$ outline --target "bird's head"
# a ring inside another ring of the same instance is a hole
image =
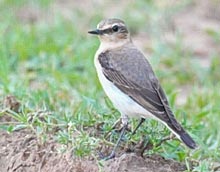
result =
[[[126,42],[130,41],[130,35],[127,28],[125,24],[122,20],[113,18],[114,19],[107,19],[103,20],[97,25],[97,29],[90,31],[87,33],[98,35],[101,42],[104,43],[113,43]]]

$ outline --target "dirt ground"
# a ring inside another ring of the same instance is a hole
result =
[[[139,152],[133,153],[126,153],[121,151],[117,152],[116,158],[107,161],[103,161],[102,166],[98,165],[98,161],[93,157],[89,157],[81,158],[74,156],[71,148],[62,153],[61,152],[62,145],[56,142],[53,138],[48,135],[47,141],[43,143],[37,138],[36,133],[33,133],[29,127],[25,129],[21,129],[10,133],[0,130],[0,172],[96,172],[100,171],[107,172],[172,172],[184,171],[186,169],[185,165],[175,161],[171,160],[166,160],[160,156],[156,155],[148,157],[143,157],[137,154]],[[20,104],[18,100],[13,96],[10,95],[4,98],[2,105],[3,109],[9,109],[14,111],[18,111]],[[0,115],[0,123],[5,122],[16,122],[14,119],[7,115]],[[99,146],[99,150],[97,152],[109,153],[110,149],[104,144]],[[3,111],[0,113],[6,113]]]
[[[177,172],[186,170],[186,166],[176,161],[170,160],[165,160],[162,156],[154,155],[149,157],[145,156],[145,157],[140,156],[138,152],[134,153],[126,153],[120,150],[117,154],[116,158],[107,161],[103,161],[102,166],[98,165],[98,161],[93,157],[89,157],[81,158],[74,156],[71,148],[67,149],[64,153],[61,153],[62,145],[56,142],[53,138],[48,135],[47,141],[43,143],[37,138],[36,133],[33,133],[29,127],[25,129],[21,129],[10,133],[0,130],[0,172],[96,172],[100,171],[107,172],[171,172]],[[20,105],[19,101],[14,97],[14,96],[8,95],[3,101],[3,108],[7,108],[12,110],[17,111]],[[7,115],[2,115],[0,118],[0,122],[16,122],[14,119]],[[99,146],[98,152],[109,153],[110,149],[104,144]]]
[[[3,172],[50,172],[98,172],[99,168],[96,161],[91,158],[77,158],[72,156],[71,151],[66,151],[68,152],[62,154],[58,152],[59,145],[53,141],[49,141],[42,145],[39,144],[35,135],[28,130],[21,130],[9,134],[3,131],[0,131],[0,171]],[[103,162],[103,168],[102,168],[104,172],[170,172],[176,172],[185,170],[185,166],[179,163],[172,160],[166,160],[161,157],[156,155],[149,157],[143,158],[133,153],[126,153],[119,157]]]

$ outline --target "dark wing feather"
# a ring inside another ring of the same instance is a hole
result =
[[[123,49],[119,51],[107,51],[99,55],[98,59],[102,67],[103,72],[107,79],[114,83],[120,90],[129,96],[135,101],[153,114],[158,118],[168,124],[172,129],[177,130],[182,130],[182,128],[176,120],[170,108],[166,97],[157,79],[154,74],[150,65],[143,55],[136,49],[132,49],[131,54],[126,54],[126,58],[123,54],[124,54]]]

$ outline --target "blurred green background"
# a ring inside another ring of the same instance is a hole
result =
[[[0,86],[1,108],[0,119],[7,115],[13,118],[17,122],[11,122],[0,120],[0,128],[12,132],[21,128],[27,127],[33,130],[43,143],[47,138],[49,133],[53,131],[53,138],[58,142],[64,145],[73,147],[77,156],[92,155],[104,138],[104,133],[108,132],[113,124],[120,116],[106,97],[98,81],[93,63],[93,57],[99,45],[98,39],[87,34],[88,30],[94,29],[103,18],[111,18],[115,17],[123,19],[127,24],[134,42],[147,56],[168,96],[171,105],[178,119],[195,139],[200,146],[198,150],[192,151],[188,150],[178,141],[169,141],[163,144],[158,148],[154,148],[145,154],[157,153],[165,157],[188,163],[193,160],[197,163],[193,171],[212,171],[220,160],[220,136],[219,132],[220,118],[220,0],[211,0],[155,1],[151,0],[129,1],[124,0],[120,1],[108,1],[95,0],[91,1],[61,0],[0,0]],[[143,136],[148,136],[155,146],[163,137],[169,136],[169,131],[155,121],[149,120],[141,127],[136,136],[132,136],[132,141],[136,142]],[[4,101],[7,95],[14,95],[21,103],[20,111],[5,113],[6,106]],[[88,132],[87,128],[102,124],[102,134],[98,135],[94,132]],[[136,125],[138,121],[132,120],[132,127]],[[72,134],[78,132],[77,137]],[[59,130],[55,131],[58,126]]]

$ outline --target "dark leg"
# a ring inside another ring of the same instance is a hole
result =
[[[137,126],[132,133],[133,136],[135,134],[137,130],[145,120],[145,118],[141,118],[141,119]]]
[[[115,153],[117,148],[119,145],[121,140],[125,133],[126,129],[128,125],[129,124],[124,124],[121,131],[120,135],[112,151],[110,155],[104,158],[106,160],[107,160],[111,159],[115,157]]]

